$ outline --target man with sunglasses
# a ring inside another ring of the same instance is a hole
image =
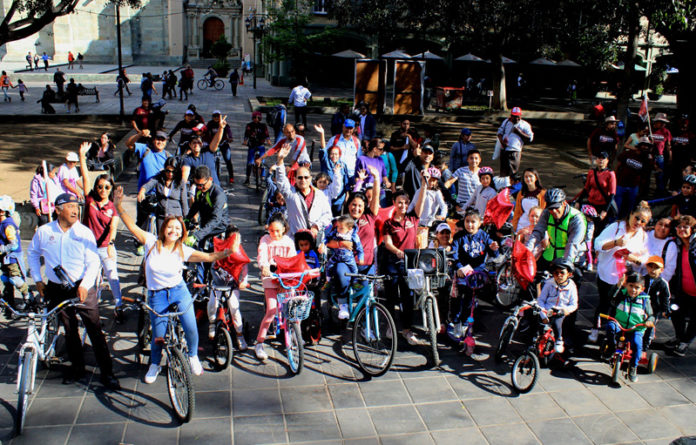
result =
[[[248,148],[246,170],[246,178],[244,184],[248,185],[250,180],[250,176],[256,156],[261,157],[265,154],[265,144],[270,144],[270,138],[268,128],[266,124],[262,122],[262,114],[258,111],[254,111],[252,114],[252,121],[246,125],[244,136],[244,143]]]
[[[291,148],[290,144],[285,144],[280,150],[277,157],[276,184],[286,201],[290,229],[288,234],[291,238],[297,231],[310,229],[315,237],[319,231],[323,231],[331,222],[332,218],[331,205],[326,195],[320,190],[312,186],[309,168],[303,167],[297,168],[295,178],[296,182],[294,187],[291,186],[286,174],[284,159],[290,152]]]

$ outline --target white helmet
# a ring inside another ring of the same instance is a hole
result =
[[[0,197],[0,211],[4,211],[12,213],[15,211],[15,204],[12,198],[8,195],[3,195],[1,196]]]

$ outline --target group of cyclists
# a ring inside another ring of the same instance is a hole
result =
[[[660,203],[672,204],[670,215],[656,216],[645,201],[649,188],[625,191],[636,172],[648,166],[667,178],[670,152],[657,150],[658,140],[648,132],[617,155],[618,137],[612,147],[605,134],[611,135],[611,125],[603,125],[600,151],[588,140],[592,163],[581,194],[570,198],[561,187],[544,188],[538,170],[531,168],[501,176],[483,163],[472,130],[463,128],[456,149],[458,162],[448,162],[449,152],[440,148],[437,138],[424,138],[405,120],[389,140],[366,133],[370,104],[360,104],[356,113],[341,114],[340,131],[326,142],[322,125],[313,126],[320,138],[319,171],[313,172],[313,155],[295,125],[286,124],[274,145],[260,112],[254,112],[241,137],[248,148],[245,185],[253,170],[267,184],[270,210],[258,245],[257,260],[266,306],[253,349],[259,361],[269,358],[263,346],[276,311],[279,283],[271,277],[278,259],[302,255],[308,264],[323,270],[326,284],[320,293],[335,303],[338,320],[347,320],[351,309],[346,298],[352,288],[373,284],[350,278],[348,274],[385,275],[382,289],[375,287],[394,313],[398,332],[409,345],[423,345],[414,324],[414,295],[407,256],[412,249],[433,249],[446,252],[448,276],[437,289],[440,312],[439,340],[461,342],[450,327],[475,310],[475,295],[465,278],[476,273],[492,274],[489,259],[511,254],[504,242],[512,239],[533,261],[537,273],[528,298],[536,298],[547,314],[534,322],[551,324],[556,336],[555,352],[567,360],[583,342],[576,321],[582,275],[597,270],[598,303],[588,341],[597,342],[601,327],[600,313],[617,318],[606,326],[606,342],[612,343],[617,323],[646,323],[653,331],[644,339],[639,329],[631,340],[637,357],[654,335],[656,319],[671,317],[676,337],[667,344],[674,355],[683,356],[696,334],[696,222],[690,197],[696,189],[689,133],[680,132],[687,145],[672,149],[671,170],[685,171],[681,181],[671,181],[678,191],[664,202],[662,195],[670,192],[660,176],[656,182]],[[114,149],[106,134],[68,154],[60,167],[45,163],[38,167],[31,185],[31,200],[41,225],[56,224],[56,196],[64,207],[68,195],[83,203],[82,222],[94,235],[94,248],[114,297],[116,322],[124,319],[115,240],[121,220],[137,242],[149,303],[158,312],[174,303],[189,308],[181,318],[193,374],[203,373],[198,355],[198,331],[191,301],[191,281],[205,284],[226,259],[245,256],[238,230],[229,223],[228,198],[221,180],[221,163],[226,164],[230,184],[234,183],[232,156],[234,138],[226,116],[216,109],[207,124],[192,105],[169,133],[148,112],[144,97],[144,112],[136,112],[132,124],[136,133],[125,143],[138,163],[137,216],[133,219],[123,207],[124,192],[108,171],[97,174],[92,184],[88,159],[113,157]],[[0,243],[5,301],[20,310],[28,298],[18,235],[19,222],[13,220],[14,206],[0,198]],[[246,349],[238,294],[250,285],[244,261],[223,275],[237,289],[227,301],[234,315],[239,349]],[[144,382],[153,383],[160,371],[161,347],[154,339],[163,335],[168,320],[153,316],[151,360]],[[224,249],[215,251],[212,240],[231,236],[237,240]],[[629,370],[630,380],[637,381],[636,360]],[[176,150],[166,149],[178,132]],[[150,214],[156,217],[156,227],[147,227]],[[21,300],[14,297],[14,287],[27,296]]]

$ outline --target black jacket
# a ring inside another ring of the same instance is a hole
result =
[[[206,192],[197,191],[195,197],[194,201],[187,215],[187,219],[191,219],[194,215],[199,214],[200,227],[192,235],[199,241],[213,235],[221,233],[225,231],[228,223],[227,206],[227,197],[225,191],[218,185],[213,183],[210,189]]]
[[[676,237],[675,241],[678,250],[677,261],[677,266],[674,274],[669,283],[671,292],[676,295],[682,294],[682,287],[681,283],[682,279],[682,267],[683,243],[680,238]],[[693,276],[696,277],[696,235],[691,237],[689,243],[688,254],[689,256],[688,261],[690,265]]]
[[[172,181],[169,194],[165,194],[165,183],[161,173],[145,183],[142,187],[147,194],[154,189],[157,202],[156,217],[161,218],[169,215],[185,217],[189,211],[187,188],[187,184],[176,180]]]
[[[669,313],[669,309],[671,296],[670,292],[669,285],[665,279],[661,277],[652,280],[648,275],[645,275],[644,280],[645,293],[649,295],[653,312],[656,315],[662,313]]]

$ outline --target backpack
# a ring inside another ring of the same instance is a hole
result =
[[[272,128],[279,128],[282,124],[282,111],[285,109],[281,105],[277,105],[271,109],[266,115],[266,120],[267,124]]]

